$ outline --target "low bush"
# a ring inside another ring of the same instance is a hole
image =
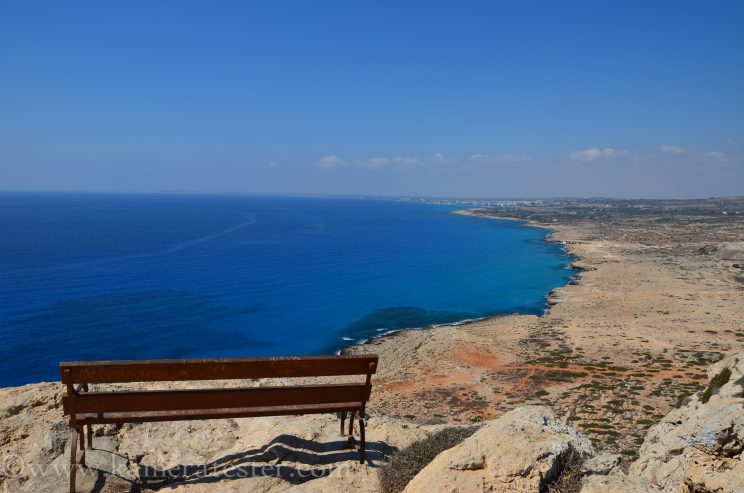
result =
[[[578,493],[581,489],[582,485],[581,478],[581,469],[583,461],[579,454],[572,450],[569,454],[564,457],[559,464],[560,470],[559,474],[556,478],[545,485],[547,488],[547,493]]]
[[[417,473],[425,467],[440,453],[457,445],[477,431],[479,427],[475,426],[469,427],[456,427],[446,428],[412,444],[393,455],[389,463],[380,469],[380,481],[383,492],[388,493],[400,493]]]

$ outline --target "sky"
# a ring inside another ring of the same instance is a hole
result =
[[[734,1],[420,1],[171,1],[67,2],[0,2],[0,190],[336,194],[504,197],[586,196],[672,198],[744,195],[744,2]]]

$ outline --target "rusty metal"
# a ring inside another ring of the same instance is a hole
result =
[[[353,444],[353,419],[358,415],[361,441],[357,446],[360,463],[365,462],[365,440],[364,417],[366,403],[371,393],[371,377],[376,371],[378,360],[376,355],[353,356],[292,357],[280,358],[159,360],[82,362],[60,363],[61,378],[67,389],[67,395],[63,397],[63,412],[70,417],[71,447],[70,491],[74,493],[77,468],[85,466],[86,434],[88,448],[92,448],[92,425],[98,424],[193,420],[328,413],[340,413],[340,431],[343,436],[346,414],[350,414],[348,435],[349,445]],[[302,377],[341,376],[366,375],[365,383],[260,387],[138,391],[90,391],[90,383],[118,383]],[[78,445],[81,453],[78,459]]]
[[[137,360],[84,362],[62,362],[59,367],[71,369],[72,383],[120,383],[166,381],[181,381],[286,377],[307,377],[353,375],[366,375],[370,371],[369,366],[377,363],[377,355],[284,357],[264,358],[216,359]]]

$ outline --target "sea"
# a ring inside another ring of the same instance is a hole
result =
[[[59,361],[215,357],[253,357],[334,354],[346,346],[406,328],[436,327],[492,316],[516,313],[542,315],[546,309],[546,293],[570,281],[569,259],[560,245],[545,242],[547,231],[516,221],[486,219],[452,214],[459,207],[388,199],[332,198],[239,195],[40,193],[0,192],[0,386],[15,386],[33,382],[59,380]]]

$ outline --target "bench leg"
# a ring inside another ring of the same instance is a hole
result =
[[[80,462],[80,466],[81,465],[85,466],[85,456],[86,452],[85,441],[85,435],[84,428],[85,427],[81,426],[78,429],[78,433],[79,437],[81,454]]]
[[[342,411],[340,414],[340,434],[341,436],[345,435],[344,431],[345,425],[346,415],[346,411]]]
[[[92,429],[92,425],[88,424],[90,425],[87,425],[87,442],[88,448],[92,448],[92,440],[93,436]]]
[[[359,448],[359,452],[360,464],[365,464],[365,429],[364,416],[364,412],[361,412],[359,415],[360,440]]]
[[[353,427],[355,415],[355,413],[353,410],[350,414],[349,422],[348,435],[348,447],[351,448],[353,447]]]
[[[71,435],[70,459],[71,463],[70,472],[70,493],[75,493],[76,489],[76,475],[78,466],[77,461],[77,446],[78,434],[77,430],[73,429]]]

